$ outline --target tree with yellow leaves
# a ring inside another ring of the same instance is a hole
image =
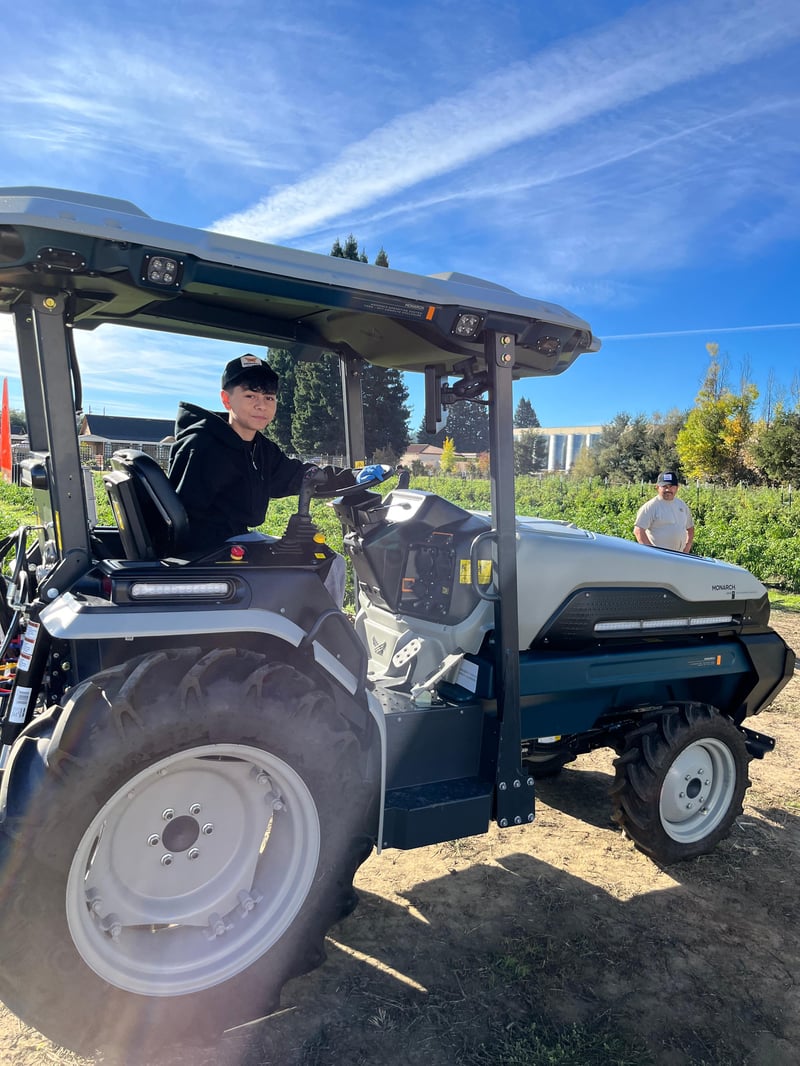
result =
[[[706,347],[711,361],[703,383],[683,428],[677,435],[676,447],[685,475],[700,480],[732,483],[747,477],[750,473],[745,461],[745,451],[753,429],[753,413],[759,390],[751,383],[742,380],[741,392],[735,393],[725,383],[725,369],[719,358],[719,346],[710,342]]]
[[[442,447],[442,453],[440,461],[440,468],[443,473],[447,474],[451,474],[455,469],[457,461],[456,456],[455,444],[453,438],[445,437]]]

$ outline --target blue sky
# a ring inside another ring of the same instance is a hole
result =
[[[590,0],[298,0],[288,5],[267,0],[83,1],[64,15],[63,3],[33,1],[4,11],[0,136],[0,186],[46,185],[122,197],[158,219],[328,253],[334,240],[354,233],[371,260],[383,244],[393,267],[423,274],[459,270],[565,306],[589,321],[604,346],[558,378],[518,383],[515,396],[528,396],[544,425],[601,424],[622,410],[645,414],[691,405],[707,365],[706,343],[717,342],[730,363],[733,384],[744,369],[764,392],[769,378],[790,393],[800,370],[800,5],[794,0],[700,0],[648,3]],[[220,366],[237,350],[122,329],[77,337],[87,407],[96,412],[172,417],[180,398],[217,407]],[[0,374],[7,375],[12,407],[22,403],[10,321],[0,320]],[[421,380],[412,375],[413,431],[421,423]]]

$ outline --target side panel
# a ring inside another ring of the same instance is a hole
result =
[[[521,706],[523,739],[585,732],[597,726],[604,716],[616,716],[636,707],[671,701],[691,700],[713,704],[738,721],[743,718],[746,701],[760,680],[744,645],[736,640],[696,645],[645,647],[580,655],[527,653],[521,657]],[[467,700],[477,698],[493,701],[495,680],[493,661],[485,656],[468,656],[460,674],[463,685],[439,685],[442,696]],[[783,645],[776,634],[767,634],[775,645]]]

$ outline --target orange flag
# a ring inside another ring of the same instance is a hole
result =
[[[3,383],[2,406],[0,413],[0,469],[8,482],[12,481],[12,457],[8,389],[8,380],[4,378]]]

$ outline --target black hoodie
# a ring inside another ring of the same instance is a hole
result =
[[[219,546],[225,541],[263,523],[270,498],[278,498],[298,493],[306,465],[299,460],[290,458],[273,442],[258,432],[253,441],[245,441],[229,426],[227,413],[215,413],[189,403],[180,403],[176,423],[176,440],[170,453],[169,477],[186,509],[189,520],[189,534],[184,546],[188,551],[205,551]]]

